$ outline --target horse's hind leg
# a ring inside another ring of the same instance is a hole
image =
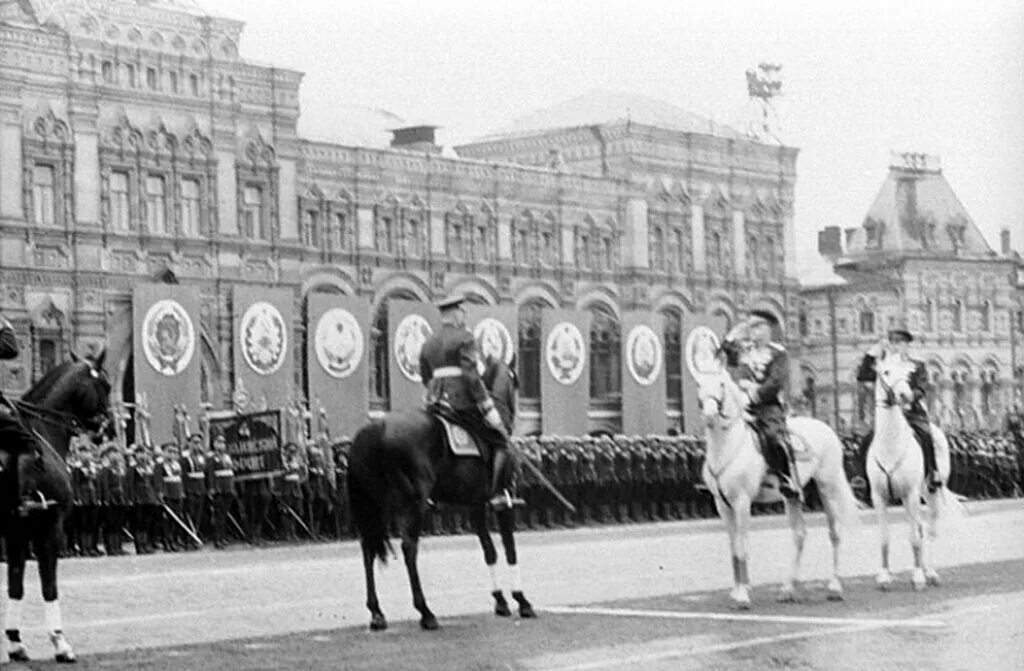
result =
[[[380,607],[375,584],[375,568],[376,554],[366,539],[361,537],[360,541],[364,565],[365,587],[367,597],[366,606],[371,614],[370,631],[382,631],[387,629],[387,621]]]
[[[937,586],[941,583],[939,575],[936,569],[930,565],[929,552],[929,544],[933,546],[938,534],[937,526],[941,511],[940,506],[943,505],[942,496],[942,489],[936,492],[926,493],[926,498],[928,506],[928,516],[927,533],[922,542],[922,566],[924,570],[927,586]]]
[[[799,585],[801,564],[807,532],[806,522],[801,503],[797,501],[791,501],[785,498],[784,505],[793,537],[795,548],[789,578],[782,586],[777,599],[782,602],[793,602],[797,600],[795,588]]]
[[[487,525],[485,506],[481,505],[470,508],[470,519],[473,530],[480,542],[484,555],[484,559],[490,575],[492,589],[491,593],[495,603],[494,611],[496,615],[506,617],[511,615],[511,610],[501,590],[497,574],[497,553]]]
[[[413,597],[413,605],[421,614],[420,626],[423,630],[437,630],[439,626],[436,617],[429,608],[423,593],[417,565],[418,543],[422,528],[422,522],[425,505],[417,502],[410,507],[402,528],[402,550]]]
[[[24,575],[26,562],[27,542],[21,533],[21,524],[15,521],[8,523],[14,528],[4,536],[6,547],[8,565],[7,570],[7,600],[4,611],[5,615],[4,629],[7,640],[8,656],[11,661],[24,662],[30,660],[20,636],[21,617],[24,592]]]
[[[829,537],[832,549],[832,575],[827,585],[827,600],[838,601],[843,599],[843,589],[840,577],[840,556],[841,536],[840,531],[841,515],[839,497],[843,495],[837,486],[825,487],[819,486],[819,490],[822,494],[822,501],[827,520]]]
[[[497,517],[499,529],[505,552],[506,560],[510,570],[512,583],[511,592],[513,599],[517,602],[520,618],[537,618],[536,613],[532,605],[524,595],[514,535],[515,523],[515,509],[507,509],[498,512]]]

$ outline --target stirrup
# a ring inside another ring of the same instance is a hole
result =
[[[492,497],[489,502],[489,505],[496,510],[501,510],[510,509],[516,506],[520,506],[525,505],[525,501],[521,498],[512,496],[508,489],[504,489],[502,492]]]

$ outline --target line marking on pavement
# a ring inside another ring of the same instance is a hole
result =
[[[858,633],[884,628],[885,625],[871,624],[853,626],[811,629],[771,636],[767,636],[682,650],[647,653],[635,655],[560,666],[538,666],[536,662],[527,666],[548,671],[588,671],[607,668],[621,668],[625,665],[633,665],[685,657],[718,653],[788,641],[831,636],[847,633]]]
[[[651,610],[600,608],[592,607],[547,607],[545,611],[560,614],[581,614],[629,617],[695,620],[709,620],[789,624],[842,625],[886,627],[940,628],[948,626],[943,621],[917,618],[912,619],[844,618],[778,615],[736,614],[708,612]]]

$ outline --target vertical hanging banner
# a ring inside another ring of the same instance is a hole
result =
[[[542,430],[545,435],[581,436],[587,432],[590,395],[589,358],[590,353],[589,338],[591,315],[586,312],[556,309],[542,311],[541,392]]]
[[[390,399],[390,407],[392,411],[404,411],[423,407],[424,387],[419,371],[419,357],[423,344],[438,329],[440,322],[439,310],[431,304],[409,301],[389,301],[388,306],[388,344]]]
[[[328,427],[333,440],[345,436],[352,437],[368,420],[368,398],[370,339],[367,329],[370,322],[370,308],[367,299],[333,294],[313,293],[308,296],[306,311],[308,396],[315,413],[320,405],[326,410]]]
[[[704,433],[704,427],[698,403],[697,389],[696,382],[687,366],[684,352],[682,356],[682,394],[683,408],[682,412],[683,426],[683,432],[688,435],[702,437]],[[685,350],[686,342],[694,329],[701,326],[710,328],[721,341],[729,326],[724,317],[704,314],[695,314],[683,313],[681,321],[681,345]]]
[[[149,417],[138,417],[135,424],[137,433],[142,426],[148,426],[151,440],[157,444],[172,440],[174,418],[173,407],[183,404],[192,414],[198,414],[200,399],[200,289],[196,286],[146,283],[135,286],[133,293],[133,370],[136,399],[132,399]]]
[[[233,345],[236,394],[240,383],[250,400],[249,411],[284,408],[290,392],[294,392],[294,338],[293,320],[294,292],[289,289],[254,286],[234,285],[233,290]]]
[[[628,312],[623,315],[622,388],[622,432],[627,435],[665,434],[667,430],[665,365],[665,355],[663,337],[663,317],[649,312]]]
[[[517,307],[513,305],[480,305],[470,304],[465,306],[467,311],[467,327],[473,332],[480,353],[485,357],[489,354],[494,355],[508,365],[518,348]]]

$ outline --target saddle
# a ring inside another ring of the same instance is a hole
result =
[[[469,457],[483,459],[489,463],[492,456],[485,442],[481,440],[476,436],[457,418],[452,410],[440,404],[435,404],[428,409],[442,424],[446,444],[453,455],[457,457]]]

